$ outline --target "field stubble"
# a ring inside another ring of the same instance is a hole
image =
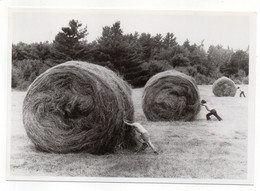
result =
[[[247,98],[241,98],[237,95],[234,97],[215,97],[211,90],[211,86],[199,86],[201,98],[207,100],[210,105],[217,110],[223,121],[219,122],[213,116],[211,121],[207,121],[205,116],[207,112],[202,108],[195,121],[189,122],[151,122],[147,121],[142,111],[141,100],[143,89],[133,89],[133,99],[135,107],[135,115],[136,121],[140,122],[149,132],[154,145],[158,147],[159,151],[159,155],[154,154],[148,149],[140,153],[133,153],[129,151],[125,151],[115,154],[99,155],[92,155],[87,153],[65,154],[56,154],[37,151],[26,135],[22,121],[22,103],[26,93],[13,90],[11,94],[12,98],[11,112],[12,114],[10,148],[10,176],[62,176],[85,177],[143,177],[166,178],[184,178],[207,179],[246,179],[247,175],[247,142],[248,120],[248,102]],[[242,87],[247,95],[247,86]]]

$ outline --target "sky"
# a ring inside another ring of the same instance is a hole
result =
[[[87,25],[89,35],[86,37],[89,43],[102,35],[102,27],[107,26],[112,26],[115,22],[120,21],[124,34],[137,32],[140,34],[144,32],[154,35],[158,33],[162,34],[164,36],[167,32],[171,32],[176,36],[178,44],[182,44],[187,38],[192,43],[200,44],[203,40],[206,49],[211,45],[221,45],[225,48],[229,47],[235,50],[240,49],[246,50],[249,44],[250,24],[249,15],[245,13],[195,12],[158,11],[108,10],[87,10],[81,9],[77,10],[61,9],[14,9],[10,15],[11,37],[12,43],[24,42],[27,43],[48,41],[51,42],[54,40],[56,34],[60,31],[62,27],[68,26],[69,21],[73,19],[77,20],[85,26]]]

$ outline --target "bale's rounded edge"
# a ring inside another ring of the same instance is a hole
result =
[[[167,70],[169,71],[162,72],[155,75],[149,79],[144,88],[142,103],[142,107],[145,115],[148,120],[153,121],[176,121],[174,120],[189,121],[194,120],[196,116],[200,110],[200,97],[198,88],[194,79],[187,75],[177,71],[173,70]]]
[[[125,82],[112,71],[104,67],[84,62],[75,61],[71,61],[56,66],[49,69],[38,77],[29,87],[23,105],[23,121],[26,132],[31,141],[39,148],[44,151],[58,153],[64,153],[84,151],[89,153],[98,154],[110,153],[122,148],[134,148],[137,144],[134,130],[124,125],[124,120],[130,121],[134,121],[134,109],[131,94],[131,89],[126,82]]]
[[[214,82],[212,86],[212,91],[215,96],[220,97],[234,97],[236,94],[237,89],[235,84],[231,79],[224,76],[222,77],[221,77]]]

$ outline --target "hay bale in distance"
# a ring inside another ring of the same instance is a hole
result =
[[[95,154],[111,153],[120,148],[134,148],[137,144],[134,130],[126,127],[123,120],[134,121],[134,110],[131,95],[131,88],[120,78],[112,71],[101,66],[96,65],[84,62],[70,61],[51,68],[42,74],[31,84],[29,88],[23,104],[23,122],[28,136],[37,148],[47,152],[64,153],[82,151]]]
[[[179,120],[188,121],[193,120],[200,110],[200,97],[199,93],[198,88],[194,79],[180,72],[173,70],[162,72],[155,75],[147,82],[144,89],[142,106],[145,115],[148,120],[153,121],[168,121]]]
[[[218,79],[213,83],[212,90],[215,96],[222,97],[227,96],[234,97],[236,93],[237,89],[235,83],[230,79],[226,77],[222,77]]]

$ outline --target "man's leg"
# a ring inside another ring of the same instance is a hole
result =
[[[139,143],[138,142],[138,146],[135,151],[136,152],[140,152],[141,150],[145,150],[145,143],[140,134],[139,133],[135,136],[137,136],[137,140]]]
[[[207,120],[208,120],[212,119],[209,117],[213,114],[212,113],[208,113],[206,116]]]
[[[154,152],[154,153],[158,154],[157,148],[153,145],[151,141],[150,136],[148,133],[148,132],[141,134],[141,136],[143,139],[146,144],[147,142],[147,146],[148,144],[152,149]]]
[[[211,112],[220,122],[222,119],[217,113],[215,109],[214,108]]]
[[[144,150],[148,147],[148,144],[145,142],[143,142],[141,146],[141,147],[136,150],[137,153]]]
[[[220,121],[222,121],[223,120],[216,112],[215,117]]]
[[[246,97],[244,93],[244,91],[242,91],[242,95],[245,97]]]

